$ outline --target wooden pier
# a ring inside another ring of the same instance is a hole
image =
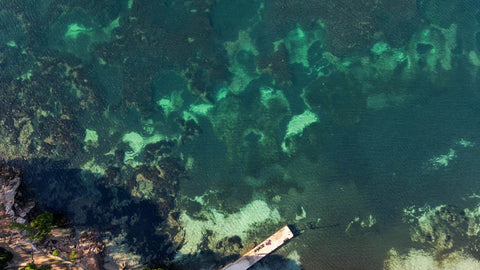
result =
[[[293,238],[294,236],[287,224],[275,233],[266,239],[261,243],[245,254],[237,260],[235,262],[231,263],[220,269],[223,270],[246,270],[260,260],[268,255],[281,246],[287,241]]]

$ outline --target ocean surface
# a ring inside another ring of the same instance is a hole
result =
[[[0,157],[10,165],[23,170],[28,196],[36,201],[41,210],[64,214],[74,228],[99,231],[107,247],[106,257],[119,265],[126,261],[135,270],[147,266],[171,269],[214,269],[234,259],[288,223],[297,237],[250,269],[480,269],[480,2],[475,0],[402,0],[241,0],[144,1],[138,0],[0,0]]]

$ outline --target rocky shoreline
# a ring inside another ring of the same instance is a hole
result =
[[[54,269],[87,269],[91,270],[100,269],[119,269],[114,263],[105,259],[104,252],[105,246],[100,240],[100,236],[97,232],[90,230],[82,230],[68,226],[59,226],[54,223],[50,233],[40,241],[26,239],[25,234],[20,231],[11,229],[11,224],[15,222],[22,224],[29,224],[37,211],[35,202],[28,200],[24,195],[24,189],[22,183],[22,172],[8,167],[4,162],[0,166],[0,182],[1,188],[0,203],[2,206],[0,209],[0,247],[4,248],[13,254],[13,258],[8,264],[7,269],[18,269],[25,266],[29,263],[33,263],[37,265],[49,265]]]

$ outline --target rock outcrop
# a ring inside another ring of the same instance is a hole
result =
[[[21,223],[25,223],[27,216],[31,211],[34,208],[35,204],[33,201],[25,201],[23,198],[23,192],[21,191],[22,175],[21,170],[14,170],[10,168],[4,163],[0,163],[0,185],[1,189],[0,196],[0,205],[3,205],[6,214],[10,216],[14,221]]]

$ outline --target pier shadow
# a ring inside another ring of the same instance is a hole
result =
[[[288,270],[303,270],[303,267],[296,261],[279,255],[273,254],[266,257],[250,268],[248,269],[253,270]]]
[[[223,257],[221,254],[210,251],[204,251],[197,254],[180,255],[181,258],[165,268],[167,270],[189,270],[193,269],[204,270],[221,270],[223,267],[241,257],[239,254]],[[248,269],[251,270],[303,270],[300,264],[296,261],[277,254],[272,254],[264,258]]]

